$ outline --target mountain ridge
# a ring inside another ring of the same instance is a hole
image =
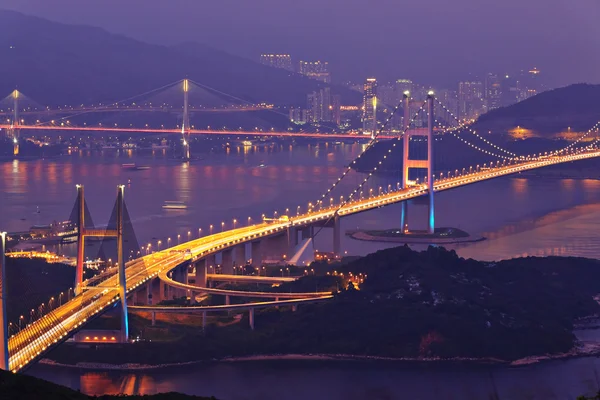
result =
[[[203,84],[246,100],[298,106],[306,104],[306,95],[311,92],[327,85],[284,70],[272,68],[198,43],[173,46],[165,46],[146,43],[121,35],[110,33],[101,28],[78,25],[63,24],[15,12],[0,9],[0,59],[4,60],[0,66],[0,99],[17,87],[23,93],[43,105],[52,105],[109,102],[139,94],[187,77]],[[352,104],[360,102],[360,95],[344,87],[332,85],[332,92],[340,94],[345,102]]]

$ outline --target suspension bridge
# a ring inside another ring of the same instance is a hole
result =
[[[63,132],[83,133],[90,132],[114,133],[165,134],[178,134],[182,136],[183,159],[190,159],[190,135],[209,135],[257,137],[297,137],[335,139],[359,139],[362,135],[326,132],[320,132],[313,127],[298,132],[278,131],[272,128],[256,126],[253,130],[233,129],[224,127],[219,129],[209,127],[202,129],[191,123],[191,115],[199,114],[255,113],[261,111],[269,112],[287,120],[290,116],[278,110],[271,104],[260,103],[255,104],[187,79],[183,80],[122,100],[107,104],[84,105],[55,107],[43,107],[16,89],[0,102],[0,130],[4,130],[9,138],[13,140],[13,155],[19,155],[20,136],[22,131]],[[95,114],[108,115],[117,113],[177,114],[177,122],[170,127],[163,124],[154,127],[148,123],[137,126],[132,123],[100,122],[89,123],[82,120],[83,116],[91,116]],[[176,94],[183,97],[182,107],[158,99],[171,98]],[[196,94],[196,99],[197,105],[191,104],[190,94]]]
[[[564,148],[537,154],[520,155],[499,146],[459,122],[431,92],[413,116],[409,115],[410,93],[405,93],[403,100],[382,124],[363,152],[347,166],[329,188],[303,210],[298,206],[295,214],[288,211],[279,218],[265,219],[258,223],[227,229],[140,256],[133,250],[127,253],[123,237],[128,218],[124,198],[124,186],[118,186],[114,224],[104,229],[93,228],[86,224],[87,207],[82,186],[78,187],[76,214],[72,219],[77,222],[79,235],[75,287],[75,296],[11,336],[7,332],[6,305],[6,287],[11,285],[4,278],[4,233],[1,238],[0,249],[2,265],[0,303],[2,329],[0,333],[0,367],[17,373],[79,330],[95,317],[118,305],[121,312],[120,342],[128,341],[128,301],[135,301],[139,310],[155,312],[177,312],[171,308],[152,305],[153,300],[169,298],[171,293],[202,294],[218,294],[226,297],[226,305],[217,307],[186,307],[184,312],[205,313],[222,310],[244,310],[249,312],[251,328],[254,328],[254,309],[282,305],[296,306],[307,302],[326,301],[333,296],[327,292],[292,293],[228,290],[210,287],[208,281],[217,279],[209,273],[219,257],[224,281],[233,275],[235,265],[244,265],[249,258],[258,265],[269,256],[292,260],[296,247],[301,239],[311,240],[324,229],[331,229],[333,236],[333,253],[339,255],[341,251],[341,218],[394,204],[402,204],[399,219],[402,230],[408,234],[408,200],[424,197],[428,199],[427,230],[429,234],[435,233],[435,193],[543,167],[599,157],[598,123]],[[496,159],[493,163],[434,174],[434,128],[455,136],[467,146]],[[87,237],[115,237],[117,244],[117,268],[103,275],[103,280],[93,285],[83,280],[84,245]],[[389,147],[362,177],[354,189],[341,195],[338,201],[334,201],[334,193],[353,170],[357,162],[377,141],[389,122],[400,109],[404,110],[404,125],[402,133],[388,142]],[[369,181],[391,159],[399,157],[403,157],[402,183],[364,198],[362,193]],[[422,139],[427,145],[427,159],[413,157],[410,142]],[[455,118],[456,127],[443,127],[434,114],[435,107],[447,114],[445,120]],[[262,298],[266,301],[229,305],[230,297]],[[415,129],[411,125],[421,115],[426,115],[427,127]],[[410,179],[416,170],[424,173],[422,180]],[[194,285],[188,281],[190,265],[195,275]],[[189,122],[184,117],[183,134],[189,134]]]

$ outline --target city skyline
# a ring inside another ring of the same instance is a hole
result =
[[[0,397],[8,399],[120,399],[144,397],[213,400],[529,399],[570,398],[599,400],[600,314],[600,82],[600,56],[595,50],[600,5],[588,0],[568,5],[565,0],[481,2],[474,0],[403,2],[388,0],[185,0],[159,1],[4,0],[0,15],[0,317]]]

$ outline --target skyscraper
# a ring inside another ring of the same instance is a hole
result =
[[[475,118],[484,112],[484,96],[483,83],[478,81],[459,82],[458,98],[459,104],[459,117],[462,119]]]
[[[299,73],[306,76],[312,79],[318,80],[327,83],[331,83],[331,78],[329,70],[328,62],[316,61],[312,62],[304,61],[299,61],[298,72]]]
[[[485,86],[485,98],[487,107],[487,111],[493,110],[502,106],[502,89],[501,80],[498,74],[493,73],[489,73],[486,75]]]
[[[339,95],[333,95],[332,98],[332,102],[331,107],[332,111],[331,114],[332,120],[337,126],[341,125],[341,96]]]
[[[330,88],[327,87],[311,93],[307,95],[307,107],[309,111],[309,120],[312,122],[328,122],[332,121],[332,113],[333,109],[331,103],[331,97]]]
[[[404,93],[407,91],[410,93],[413,93],[413,84],[412,80],[406,79],[397,79],[395,83],[395,85],[396,105],[402,101]]]
[[[284,69],[289,71],[293,71],[291,56],[288,54],[261,54],[260,59],[261,64],[276,68]]]
[[[363,113],[362,117],[363,127],[363,133],[373,135],[377,132],[377,122],[376,118],[377,106],[377,82],[375,78],[368,78],[365,82],[363,88]]]

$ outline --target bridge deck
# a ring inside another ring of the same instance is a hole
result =
[[[342,216],[350,215],[421,196],[427,193],[427,185],[421,185],[349,203],[339,210],[334,207],[292,217],[288,222],[263,223],[230,230],[193,240],[153,254],[126,263],[127,292],[132,292],[149,280],[159,275],[167,281],[166,273],[184,261],[184,252],[189,249],[194,259],[199,259],[235,245],[284,232],[291,226],[300,227],[332,218],[336,213]],[[113,276],[102,283],[102,288],[91,288],[9,338],[10,370],[17,371],[40,356],[52,346],[69,336],[94,316],[108,309],[118,300],[117,277]],[[581,153],[524,161],[518,164],[499,167],[435,182],[434,191],[441,191],[541,167],[600,156],[600,150],[591,150]]]

